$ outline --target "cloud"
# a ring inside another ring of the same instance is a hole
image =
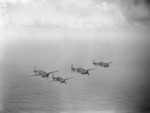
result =
[[[124,16],[125,16],[126,19],[127,17],[128,22],[135,24],[142,24],[146,25],[146,24],[150,25],[150,1],[148,0],[123,0],[125,1],[121,0],[118,0],[118,2],[122,11]]]
[[[2,22],[2,21],[6,19],[1,19],[1,24],[2,23],[7,26],[17,26],[38,27],[43,27],[62,28],[73,28],[77,29],[88,28],[105,28],[109,27],[111,28],[123,26],[127,24],[127,22],[117,5],[106,2],[103,2],[99,3],[95,1],[91,0],[84,0],[80,1],[76,0],[59,0],[53,1],[43,0],[39,1],[33,0],[6,0],[5,4],[4,2],[2,3],[6,6],[2,9],[6,12],[4,14],[8,16],[1,16],[1,18],[7,18],[7,22]]]
[[[1,0],[0,3],[0,26],[10,26],[33,27],[64,28],[81,29],[90,28],[94,29],[101,28],[117,28],[137,25],[144,26],[149,26],[150,24],[150,4],[149,0],[95,0],[84,0],[80,1],[76,0],[42,0],[38,1],[34,0],[5,0],[5,3]]]
[[[8,18],[8,16],[5,9],[6,7],[6,5],[4,3],[0,2],[0,26],[3,26],[6,22],[7,24]]]
[[[80,111],[77,113],[114,113],[114,111],[95,111],[89,110],[91,111]],[[59,112],[62,113],[75,113],[77,111],[70,111],[68,112]]]

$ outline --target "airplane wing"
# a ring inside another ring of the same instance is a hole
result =
[[[48,74],[53,74],[51,73],[60,72],[58,70],[56,71],[48,72]]]
[[[112,63],[112,61],[110,62],[108,62],[108,64]]]
[[[29,75],[32,76],[42,76],[39,74],[35,74],[33,75]]]
[[[99,65],[103,65],[105,63],[103,62],[98,62]]]
[[[69,77],[71,78],[65,78],[64,80],[72,79],[74,77]]]
[[[88,71],[94,70],[96,68],[91,68],[93,69],[88,69]]]

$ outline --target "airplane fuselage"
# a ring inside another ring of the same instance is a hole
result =
[[[48,80],[49,75],[55,73],[56,72],[60,72],[58,70],[50,72],[48,72],[48,73],[43,70],[36,70],[34,66],[34,71],[33,71],[36,75],[33,76],[42,76],[44,78],[48,77],[47,78]]]
[[[70,78],[66,78],[64,79],[60,77],[55,77],[53,73],[52,76],[53,81],[58,81],[58,82],[67,84],[66,80],[71,79],[72,79],[72,77]]]
[[[47,73],[43,71],[39,71],[38,74],[42,76],[43,78],[47,77]]]
[[[46,76],[48,78],[50,74],[52,74],[56,72],[57,72],[59,71],[48,72],[48,73],[44,71],[42,71],[38,74],[43,75],[41,76],[45,78]]]
[[[66,83],[66,80],[60,77],[53,77],[51,78],[55,81],[59,81],[61,83]]]
[[[73,68],[71,69],[75,72],[77,72],[81,74],[89,74],[88,70],[81,68]]]
[[[105,67],[109,67],[109,66],[111,62],[107,63],[101,62],[93,62],[93,65],[98,66]]]
[[[79,68],[71,67],[71,70],[75,72],[78,72],[80,69]]]

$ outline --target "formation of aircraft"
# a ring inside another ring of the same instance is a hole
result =
[[[110,67],[110,64],[113,62],[106,62],[108,63],[102,62],[95,62],[93,59],[93,65],[97,66],[106,67]]]
[[[81,67],[77,68],[73,67],[73,63],[71,66],[71,70],[75,72],[77,72],[83,75],[85,74],[90,75],[89,72],[90,71],[96,68],[89,69],[79,68]]]
[[[58,82],[67,84],[66,80],[72,79],[73,77],[68,78],[64,78],[57,76],[56,78],[53,73],[60,72],[58,70],[49,72],[45,72],[44,70],[37,70],[34,66],[34,71],[33,69],[34,75],[31,76],[40,76],[44,78],[47,78],[48,79],[50,74],[52,74],[52,81],[50,82],[54,82],[57,81]],[[71,70],[74,72],[81,73],[79,74],[86,75],[84,74],[90,75],[89,71],[93,70],[96,68],[86,69],[85,69],[81,67],[74,67],[72,63],[71,68]],[[97,66],[106,67],[110,67],[110,63],[113,63],[111,62],[106,62],[108,63],[104,62],[100,61],[102,62],[95,62],[93,59],[93,65]]]
[[[66,78],[65,79],[60,77],[55,77],[53,73],[52,76],[53,81],[50,82],[53,82],[58,81],[58,82],[67,84],[66,80],[72,79],[74,77]]]
[[[60,71],[58,71],[58,70],[50,72],[46,72],[43,70],[36,70],[34,66],[34,71],[33,71],[35,74],[31,76],[42,76],[43,78],[47,78],[48,79],[50,74],[52,74]]]

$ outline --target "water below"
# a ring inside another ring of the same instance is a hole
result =
[[[90,73],[90,76],[84,76],[77,73],[70,72],[70,76],[67,77],[73,76],[74,78],[67,81],[67,84],[62,84],[58,82],[50,82],[52,78],[47,79],[40,77],[34,77],[29,75],[29,73],[25,73],[12,68],[6,72],[3,78],[3,112],[6,113],[128,113],[139,113],[143,113],[149,109],[149,93],[150,95],[149,88],[149,81],[146,77],[146,73],[142,78],[140,74],[136,75],[135,72],[127,72],[120,69],[111,67],[107,69],[100,68]],[[113,72],[114,73],[114,77],[110,74]],[[61,74],[56,74],[57,77]],[[120,74],[124,74],[123,75],[119,77]]]

